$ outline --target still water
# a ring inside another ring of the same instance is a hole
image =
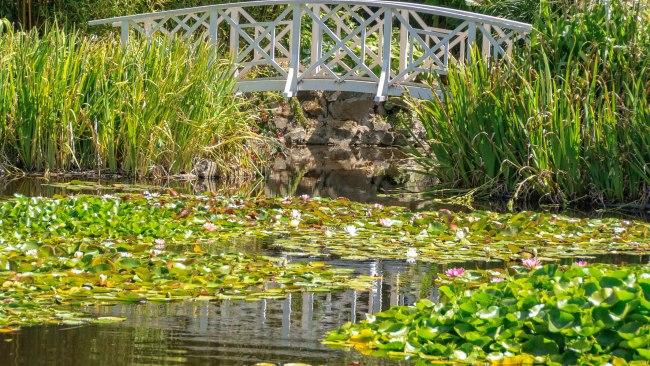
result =
[[[435,267],[416,264],[410,265],[397,261],[372,261],[368,262],[332,262],[333,265],[355,268],[360,273],[382,275],[369,292],[351,291],[332,293],[298,293],[281,300],[243,301],[187,302],[180,303],[101,306],[83,308],[86,312],[100,316],[119,316],[127,318],[125,322],[110,325],[56,326],[44,326],[25,328],[17,333],[0,335],[0,365],[92,365],[159,364],[202,364],[241,365],[262,362],[282,363],[299,362],[314,364],[349,365],[397,365],[394,361],[366,359],[355,353],[330,349],[320,344],[320,340],[327,331],[347,322],[365,319],[366,314],[378,312],[392,305],[411,304],[419,297],[437,298],[437,291],[428,285]]]
[[[22,328],[18,333],[0,334],[0,365],[173,365],[177,364],[218,365],[248,365],[263,361],[277,364],[298,363],[340,365],[398,365],[406,362],[365,358],[357,353],[327,348],[319,342],[327,332],[347,322],[355,322],[365,319],[366,315],[382,311],[393,305],[411,305],[420,298],[437,299],[437,290],[432,284],[434,277],[443,269],[436,265],[398,261],[343,261],[331,260],[330,265],[353,268],[359,274],[381,276],[368,292],[350,291],[330,293],[298,293],[283,299],[252,302],[237,301],[185,302],[162,304],[124,304],[87,307],[81,310],[96,316],[115,316],[127,318],[124,322],[109,325],[39,326]],[[395,174],[394,165],[402,162],[400,153],[390,149],[343,151],[319,148],[303,148],[276,157],[272,169],[263,181],[238,186],[216,183],[150,182],[158,187],[173,188],[187,193],[212,192],[226,194],[282,196],[306,194],[334,198],[342,196],[361,202],[376,202],[388,205],[402,205],[416,210],[423,207],[417,196],[409,194],[387,195],[397,187],[401,180],[402,188],[414,182]],[[57,185],[71,178],[48,179],[28,177],[14,180],[0,180],[0,197],[11,196],[16,193],[32,196],[47,196],[79,193],[102,194],[111,192],[110,184],[121,181],[101,181],[101,187],[79,189]],[[288,257],[265,243],[252,242],[245,245],[238,245],[236,250],[286,257],[289,261],[309,259]],[[589,260],[593,262],[615,262],[650,263],[648,256],[637,257],[605,256]],[[503,265],[495,263],[464,263],[465,268],[472,269]]]

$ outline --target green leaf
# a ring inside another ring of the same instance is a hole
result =
[[[529,340],[522,344],[522,351],[529,354],[536,356],[543,356],[555,354],[559,353],[559,347],[553,340],[545,338],[544,336],[539,335],[537,336],[531,336]]]

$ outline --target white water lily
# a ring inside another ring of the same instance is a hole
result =
[[[354,236],[353,237],[358,235],[358,230],[355,226],[351,225],[349,225],[344,227],[344,231],[350,236]]]
[[[397,220],[395,220],[388,218],[381,218],[379,221],[380,224],[385,227],[390,227],[397,223]]]
[[[84,253],[80,251],[76,251],[74,254],[74,257],[77,258],[82,258],[84,254]]]
[[[467,234],[468,233],[464,230],[466,229],[461,228],[456,231],[456,240],[461,240],[465,238]]]
[[[300,211],[296,210],[297,209],[292,209],[291,213],[291,217],[294,219],[299,219],[301,218],[301,214]]]
[[[416,248],[411,247],[409,248],[408,248],[406,253],[407,263],[415,263],[418,253]]]
[[[623,227],[615,227],[613,230],[615,234],[620,234],[624,232],[625,232],[626,229]]]
[[[85,271],[81,269],[74,268],[70,270],[73,274],[81,274],[85,272]]]
[[[293,227],[298,227],[300,223],[300,220],[298,219],[294,219],[290,220],[290,225]]]

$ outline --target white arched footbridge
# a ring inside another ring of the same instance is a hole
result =
[[[136,33],[149,38],[158,35],[183,37],[193,42],[209,42],[225,52],[229,52],[235,60],[237,87],[240,92],[263,91],[282,91],[287,98],[293,96],[300,90],[321,90],[362,92],[375,94],[377,101],[385,100],[388,95],[400,95],[406,92],[417,98],[432,98],[431,89],[421,81],[430,72],[445,74],[450,62],[463,62],[470,57],[470,49],[476,48],[482,57],[493,59],[507,57],[531,30],[531,25],[501,18],[447,8],[390,1],[345,0],[268,0],[214,5],[90,21],[90,25],[110,24],[119,28],[123,45]]]

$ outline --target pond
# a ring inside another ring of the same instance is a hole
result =
[[[228,227],[235,234],[226,241],[209,242],[207,237],[199,236],[193,249],[186,249],[187,237],[173,236],[174,226],[166,226],[168,262],[179,259],[172,251],[184,256],[193,251],[199,257],[237,250],[247,256],[262,255],[281,259],[288,266],[318,260],[328,267],[349,269],[352,276],[365,276],[359,289],[343,288],[329,289],[326,282],[269,298],[240,300],[238,294],[224,293],[222,299],[183,301],[141,301],[137,304],[111,301],[83,302],[68,306],[93,318],[122,319],[108,324],[83,323],[72,319],[57,325],[32,325],[0,335],[0,365],[172,364],[251,364],[259,362],[281,363],[390,365],[401,364],[406,361],[364,356],[360,353],[327,347],[321,343],[327,333],[348,322],[356,323],[393,306],[414,304],[422,298],[437,302],[440,295],[436,280],[451,266],[461,266],[469,270],[500,269],[531,254],[538,240],[560,245],[554,248],[535,247],[541,258],[571,265],[575,258],[588,258],[589,262],[648,264],[650,260],[647,238],[648,226],[643,220],[617,221],[579,219],[568,216],[505,216],[477,211],[465,217],[455,216],[455,237],[440,243],[441,250],[430,250],[422,246],[422,226],[431,234],[445,237],[447,230],[437,226],[437,221],[429,221],[429,215],[444,221],[448,211],[413,213],[422,203],[415,195],[384,196],[398,186],[389,164],[379,168],[377,161],[399,162],[400,155],[392,151],[358,153],[355,164],[349,152],[318,151],[300,151],[278,159],[267,181],[245,188],[245,193],[260,197],[311,195],[335,198],[342,196],[370,205],[355,205],[344,200],[328,201],[296,198],[289,200],[253,199],[252,204],[226,198],[216,205],[225,208],[213,221],[218,228]],[[65,178],[49,180],[26,178],[6,183],[0,194],[9,199],[15,192],[30,196],[50,196],[75,193],[103,195],[129,191],[140,197],[142,191],[159,189],[153,183],[130,185],[119,182],[71,181]],[[479,241],[484,237],[498,238],[491,229],[475,226],[488,218],[494,227],[518,223],[517,232],[509,233],[519,248],[496,241]],[[127,198],[123,204],[151,205],[153,210],[162,209],[157,199],[169,201],[173,197],[145,195],[145,198]],[[102,256],[91,244],[70,250],[70,257],[78,257],[80,263],[93,252],[92,265]],[[248,210],[267,211],[282,210],[289,216],[270,224],[262,216],[251,219]],[[139,257],[136,248],[123,244],[129,251],[118,250],[118,264],[130,260],[143,262],[146,257]],[[170,181],[161,186],[190,194],[206,188]],[[63,235],[77,241],[94,234],[82,227],[67,230]],[[35,201],[38,211],[53,204],[51,210],[60,215],[64,210],[50,201]],[[558,230],[531,238],[529,231],[548,226]],[[246,235],[258,222],[264,225],[257,238]],[[493,243],[493,252],[473,252],[487,243]],[[49,231],[48,225],[27,230],[29,234]],[[183,299],[185,295],[168,290],[168,299]],[[331,211],[325,217],[315,220],[323,206]],[[405,247],[414,248],[418,256],[410,259]],[[626,231],[620,235],[599,232],[612,229]],[[98,202],[81,198],[81,205],[94,205]],[[127,219],[139,220],[139,216],[128,211]],[[222,194],[227,187],[208,187]],[[47,264],[57,268],[63,264],[54,260]],[[164,226],[168,217],[161,214],[159,222]],[[323,226],[325,230],[328,245],[322,242]],[[213,230],[201,221],[195,226]],[[400,205],[405,209],[392,209],[388,205]],[[150,291],[161,291],[155,283]],[[87,219],[81,214],[76,218],[82,222]],[[391,238],[399,237],[398,243],[390,243]],[[132,269],[126,265],[119,273]],[[534,225],[528,225],[527,220],[536,220]],[[607,254],[612,247],[617,254]],[[169,216],[170,223],[179,221]],[[88,267],[88,272],[99,273]]]

